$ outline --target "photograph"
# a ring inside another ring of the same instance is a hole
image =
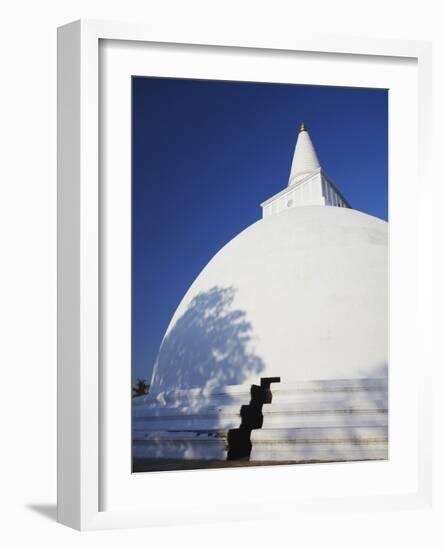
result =
[[[132,416],[132,472],[145,472],[276,465],[389,460],[388,432],[389,326],[388,127],[388,89],[373,88],[132,76],[132,365],[131,380]]]

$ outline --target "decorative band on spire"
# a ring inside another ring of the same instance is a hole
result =
[[[304,123],[305,122],[302,122],[300,128],[299,132],[303,132],[308,130],[307,129]]]

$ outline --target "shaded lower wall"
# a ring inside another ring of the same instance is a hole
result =
[[[388,391],[386,378],[366,378],[364,379],[330,380],[275,384],[272,388],[272,401],[263,404],[260,408],[263,416],[261,425],[250,429],[250,453],[242,458],[252,461],[289,461],[310,462],[384,459],[388,458]],[[246,385],[227,386],[222,390],[211,393],[196,389],[168,392],[135,399],[133,410],[133,458],[227,460],[232,450],[232,433],[238,431],[244,421],[242,410],[251,400],[251,385]]]

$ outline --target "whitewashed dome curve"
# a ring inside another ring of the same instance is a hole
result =
[[[385,372],[388,358],[388,224],[380,219],[349,209],[319,206],[289,209],[281,214],[256,222],[234,238],[215,255],[198,276],[185,295],[172,318],[161,345],[154,369],[151,385],[153,392],[195,388],[214,390],[228,385],[259,383],[261,377],[280,377],[282,382],[377,376]]]

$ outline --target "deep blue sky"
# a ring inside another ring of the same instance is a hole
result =
[[[387,220],[388,94],[387,90],[169,79],[133,77],[133,378],[150,378],[156,355],[169,321],[184,294],[197,275],[215,253],[234,236],[261,217],[260,203],[286,187],[294,148],[301,121],[305,122],[322,166],[354,208]]]

